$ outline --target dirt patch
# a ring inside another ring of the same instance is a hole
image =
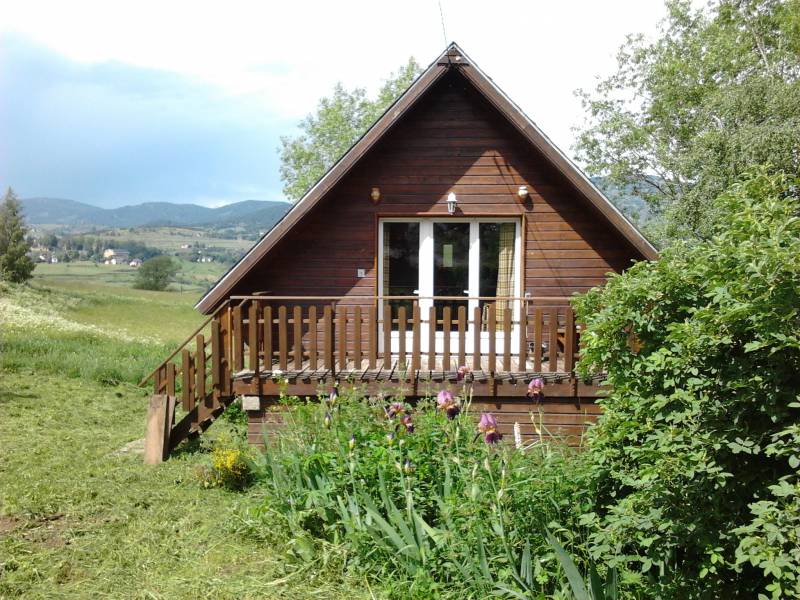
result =
[[[65,536],[71,525],[62,513],[55,513],[53,514],[40,516],[28,522],[21,537],[27,541],[40,545],[46,548],[60,548],[70,543]]]
[[[19,521],[17,518],[9,516],[4,516],[0,515],[0,537],[5,535],[16,529],[19,525]]]
[[[109,454],[110,457],[133,455],[142,455],[144,452],[145,439],[141,437],[141,439],[134,440],[126,444],[117,450]]]

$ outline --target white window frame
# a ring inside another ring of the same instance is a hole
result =
[[[470,223],[469,262],[469,290],[468,313],[467,352],[472,353],[473,327],[470,318],[480,301],[473,298],[479,296],[479,283],[480,249],[479,228],[481,223],[515,223],[514,267],[513,276],[514,283],[512,295],[519,299],[522,295],[523,275],[522,271],[523,259],[521,218],[516,217],[456,217],[434,216],[430,217],[388,217],[378,218],[378,261],[377,296],[382,297],[384,286],[383,270],[384,258],[384,223],[400,222],[405,223],[420,223],[419,276],[416,294],[422,298],[419,302],[421,316],[427,316],[429,307],[433,304],[433,257],[434,250],[433,223]],[[519,339],[518,330],[520,302],[516,300],[512,306],[512,354],[519,354]],[[427,348],[429,328],[425,322],[422,327],[422,347]],[[435,332],[437,336],[436,345],[437,351],[442,346],[443,332]],[[497,347],[502,347],[503,339],[506,332],[497,332]],[[483,340],[488,340],[488,332],[481,332],[481,347],[488,347]],[[395,341],[398,337],[398,332],[392,331],[392,351],[396,348]],[[384,303],[382,300],[377,310],[382,320]],[[409,339],[406,347],[411,348]],[[384,341],[380,335],[381,346]]]

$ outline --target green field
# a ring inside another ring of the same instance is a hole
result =
[[[112,242],[116,240],[122,241],[133,240],[169,253],[180,251],[182,246],[198,244],[206,248],[241,250],[243,253],[253,245],[253,239],[241,238],[227,238],[217,237],[211,232],[202,228],[178,227],[144,227],[105,229],[92,231],[72,230],[65,230],[64,225],[37,224],[36,229],[46,232],[52,231],[62,235],[65,231],[78,235],[85,235],[101,238]]]
[[[186,337],[204,318],[192,307],[212,281],[219,277],[220,267],[211,263],[181,263],[182,272],[179,277],[187,283],[174,283],[166,293],[133,289],[132,285],[136,270],[127,266],[104,265],[88,262],[37,265],[28,295],[29,301],[45,300],[62,316],[79,323],[104,328],[112,332],[123,332],[132,337],[153,338],[166,343],[177,343]]]
[[[34,273],[34,284],[41,283],[50,286],[75,290],[83,289],[87,286],[108,285],[132,287],[138,269],[125,265],[106,265],[91,261],[77,261],[67,263],[49,264],[43,263],[37,264]],[[180,270],[170,288],[171,291],[181,292],[197,297],[214,283],[228,267],[219,263],[199,263],[173,258],[179,264]]]
[[[240,493],[204,488],[196,473],[209,462],[208,447],[218,435],[241,436],[240,426],[223,419],[212,426],[199,447],[186,449],[158,468],[143,465],[140,453],[149,390],[137,388],[135,383],[202,319],[192,308],[198,292],[143,292],[123,285],[123,269],[71,264],[40,267],[32,286],[0,286],[0,540],[0,598],[365,598],[361,583],[343,578],[340,564],[319,565],[294,562],[287,550],[255,534],[246,526],[250,512],[263,501],[256,492]]]

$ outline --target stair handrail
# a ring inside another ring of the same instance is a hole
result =
[[[189,343],[215,318],[219,315],[220,312],[230,304],[231,298],[227,299],[191,334],[165,359],[138,383],[138,387],[142,387],[147,383],[170,361]]]

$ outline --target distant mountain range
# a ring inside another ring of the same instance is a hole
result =
[[[235,230],[252,234],[268,230],[287,212],[292,204],[284,202],[247,200],[216,208],[210,208],[193,204],[178,204],[166,202],[157,202],[106,209],[73,200],[56,198],[29,198],[20,200],[29,225],[61,226],[66,229],[119,228],[150,226],[185,226],[210,228],[216,230]],[[627,216],[639,224],[647,221],[650,216],[647,204],[628,188],[621,188],[611,185],[602,177],[591,178]]]
[[[157,202],[106,209],[73,200],[57,198],[29,198],[20,200],[29,225],[58,225],[71,228],[165,226],[208,226],[216,229],[240,225],[250,229],[255,227],[264,230],[272,226],[290,207],[290,203],[252,200],[237,202],[217,208],[210,208],[193,204],[178,204],[166,202]]]

